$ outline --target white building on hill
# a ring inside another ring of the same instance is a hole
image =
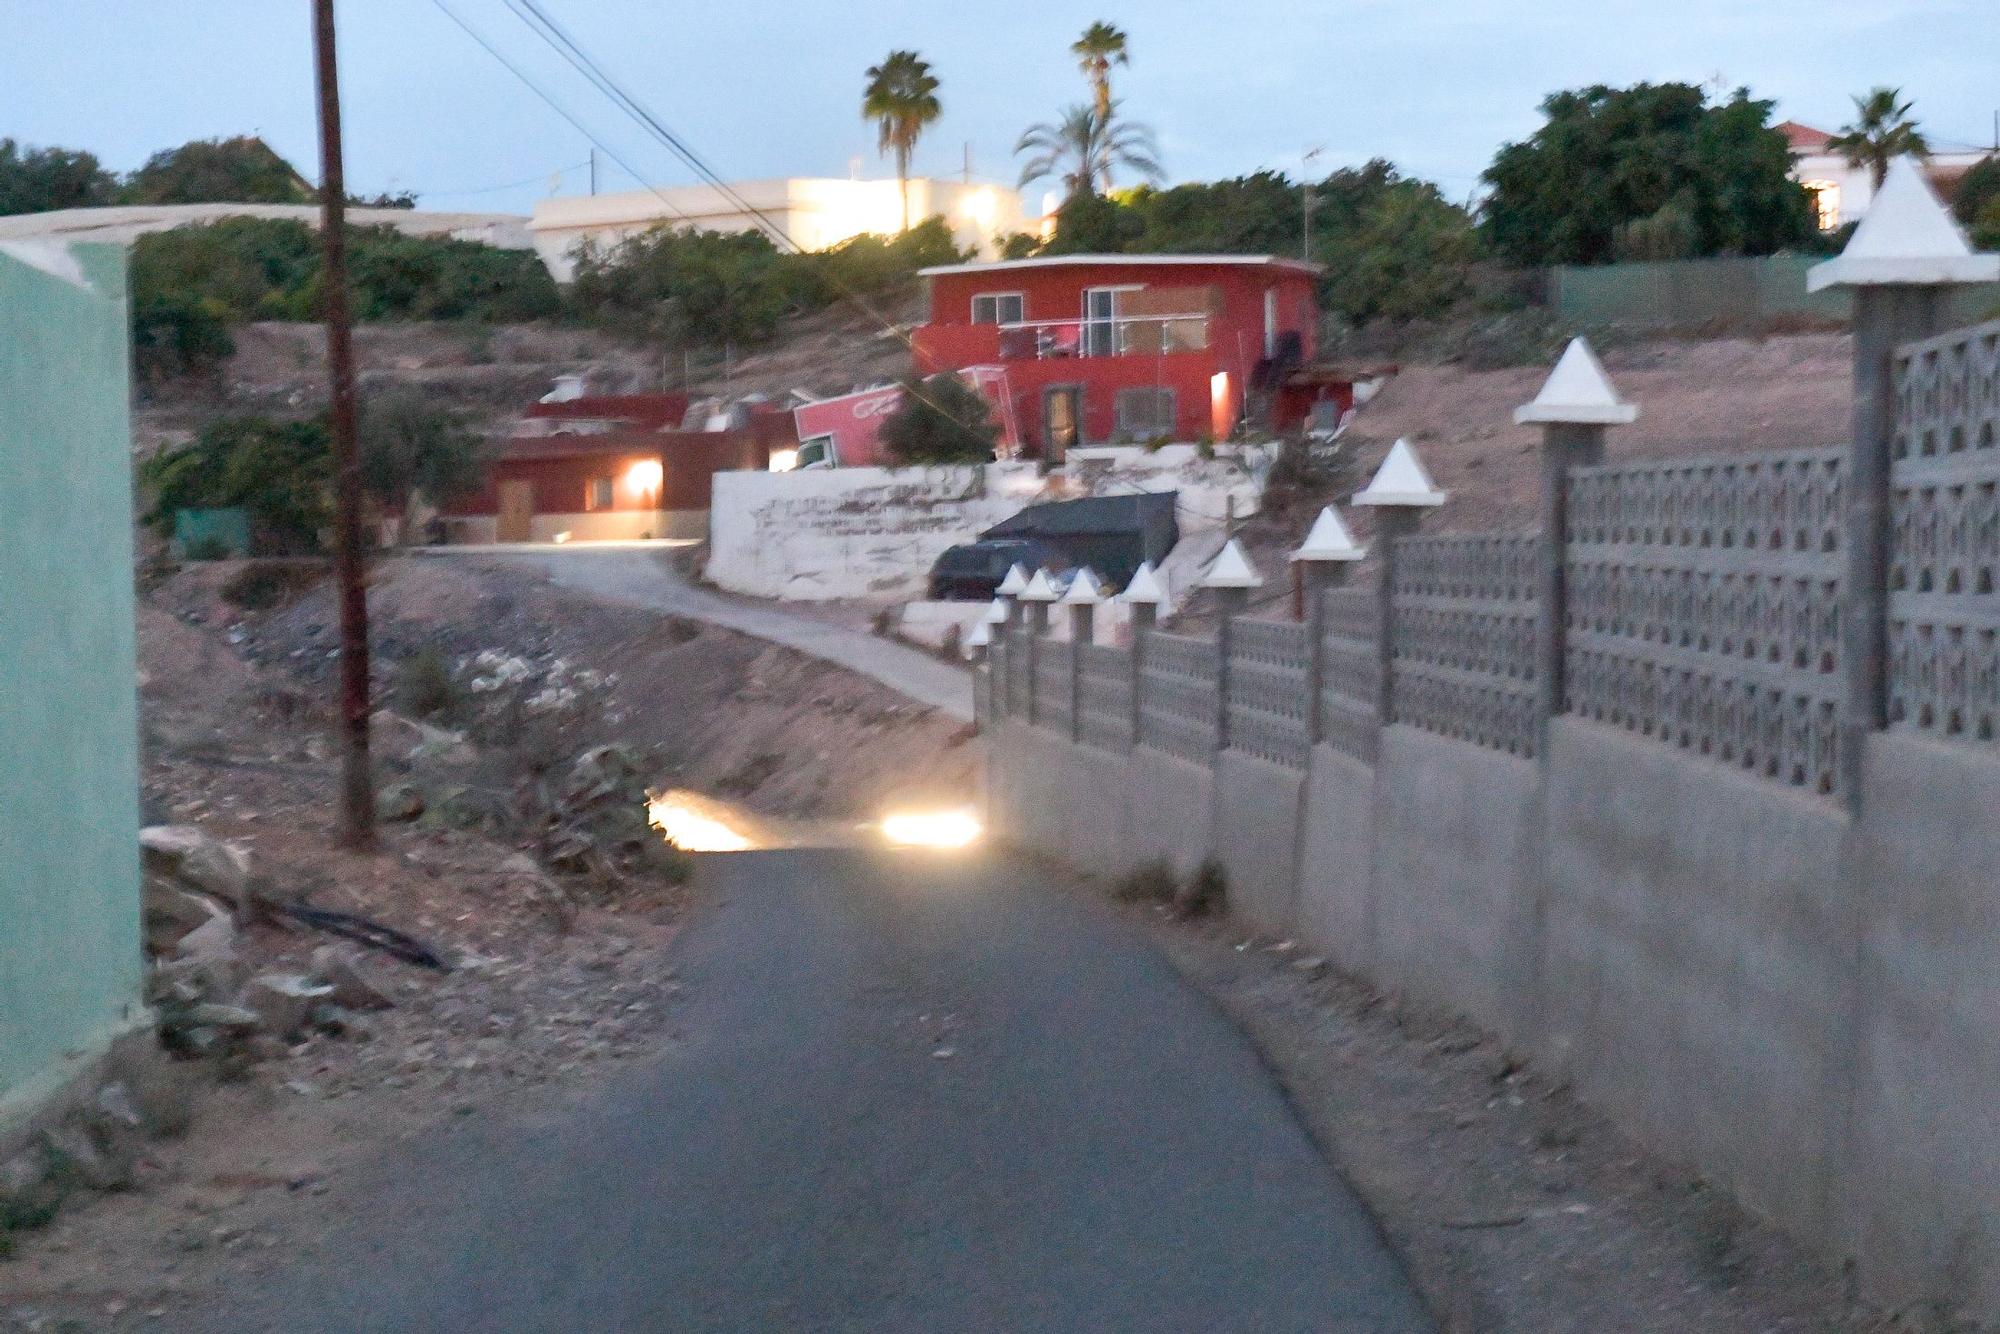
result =
[[[1867,166],[1851,166],[1844,155],[1827,147],[1834,134],[1789,119],[1776,127],[1789,141],[1793,164],[1791,176],[1814,194],[1818,226],[1828,232],[1864,216],[1875,192],[1871,174]],[[1987,149],[1933,151],[1923,162],[1926,175],[1939,194],[1948,200],[1960,177],[1993,152]]]
[[[864,233],[893,234],[901,229],[904,207],[896,179],[780,178],[730,184],[728,195],[708,185],[686,185],[605,195],[557,198],[537,202],[530,225],[537,251],[560,282],[572,278],[577,250],[587,241],[604,250],[624,239],[662,225],[723,232],[765,230],[760,213],[805,250],[822,250]],[[997,253],[998,239],[1026,227],[1017,191],[989,184],[913,177],[909,182],[909,216],[914,222],[936,215],[946,218],[959,245],[990,259]]]

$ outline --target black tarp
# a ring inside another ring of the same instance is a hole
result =
[[[1055,550],[1075,566],[1089,568],[1112,587],[1124,587],[1143,560],[1159,565],[1178,540],[1176,492],[1086,498],[1033,505],[982,533],[982,539],[1033,539]]]

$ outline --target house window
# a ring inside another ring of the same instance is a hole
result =
[[[590,478],[586,485],[584,507],[586,511],[610,510],[614,504],[614,483],[612,478],[606,477]]]
[[[1833,231],[1841,225],[1840,205],[1841,195],[1839,182],[1828,180],[1807,180],[1800,183],[1811,195],[1816,224],[1821,231]]]
[[[1118,318],[1120,314],[1120,288],[1088,288],[1083,293],[1082,354],[1086,356],[1109,356],[1118,353]]]
[[[1174,434],[1177,418],[1177,405],[1174,391],[1166,388],[1129,388],[1118,391],[1115,408],[1116,428],[1119,434],[1140,439]]]
[[[995,325],[1018,324],[1025,320],[1025,302],[1023,293],[988,293],[975,295],[972,299],[971,322],[976,325]]]

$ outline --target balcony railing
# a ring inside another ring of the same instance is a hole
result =
[[[1209,316],[1202,314],[1133,316],[1010,323],[998,326],[1000,355],[1003,360],[1042,360],[1093,357],[1148,356],[1206,350],[1209,344]]]

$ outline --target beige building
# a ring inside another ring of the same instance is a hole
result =
[[[727,193],[708,185],[689,185],[594,196],[556,198],[538,202],[529,225],[537,251],[560,282],[572,278],[576,253],[587,242],[602,249],[661,225],[725,232],[761,230],[760,213],[805,250],[822,250],[864,233],[893,234],[901,229],[904,212],[898,182],[893,179],[784,178],[732,183]],[[915,222],[935,215],[946,218],[959,245],[989,259],[998,253],[998,239],[1026,227],[1017,191],[989,184],[914,178],[909,181],[909,217]]]

